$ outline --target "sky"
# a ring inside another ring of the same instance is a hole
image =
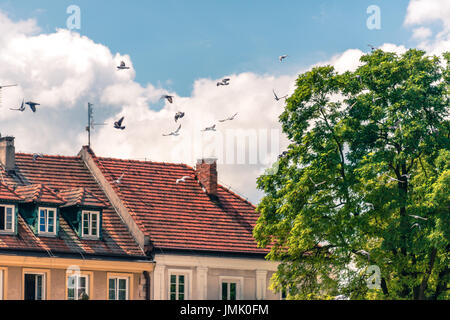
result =
[[[93,102],[95,121],[107,125],[95,127],[91,145],[98,156],[182,163],[194,166],[197,158],[214,157],[219,159],[219,181],[256,204],[263,194],[256,189],[256,178],[275,162],[277,157],[289,144],[282,132],[277,118],[283,110],[283,101],[274,101],[272,89],[280,95],[293,94],[297,75],[319,64],[333,64],[339,72],[357,68],[360,56],[370,51],[369,44],[400,53],[411,47],[416,47],[438,55],[450,49],[450,1],[444,0],[322,0],[318,1],[272,0],[218,1],[214,0],[112,1],[15,0],[0,2],[0,85],[18,83],[18,87],[2,89],[0,134],[16,136],[16,149],[21,152],[75,155],[86,142],[87,102]],[[10,111],[21,104],[23,98],[41,103],[37,113]],[[80,9],[80,27],[68,31],[71,14],[67,9],[74,4]],[[180,137],[162,137],[178,127],[173,118],[177,111],[185,111]],[[114,130],[112,123],[125,115],[125,131]],[[226,76],[232,80],[230,86],[217,88],[216,83]],[[174,95],[173,104],[159,98],[164,94]],[[118,71],[116,67],[123,60],[131,69]],[[217,124],[217,132],[203,132],[199,130]],[[234,121],[218,122],[237,113]],[[278,57],[284,53],[289,56],[281,64]],[[379,21],[379,25],[370,25],[374,21]],[[380,11],[367,10],[375,7]]]

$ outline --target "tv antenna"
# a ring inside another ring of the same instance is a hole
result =
[[[88,104],[88,127],[87,125],[86,130],[88,133],[88,145],[90,148],[91,144],[91,131],[95,129],[96,126],[102,126],[107,125],[106,123],[102,123],[102,124],[94,122],[93,113],[93,104],[89,103]]]
[[[1,86],[0,84],[0,107],[2,104],[2,90],[3,88],[12,87],[19,86],[16,84],[12,85],[5,85]]]

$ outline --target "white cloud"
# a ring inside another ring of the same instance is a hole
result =
[[[106,122],[108,126],[98,126],[93,133],[93,148],[97,155],[171,162],[182,162],[194,166],[197,158],[215,156],[223,163],[219,167],[219,179],[254,202],[258,201],[261,195],[256,189],[256,179],[281,151],[286,149],[288,141],[283,137],[278,119],[284,107],[283,101],[274,102],[273,89],[280,95],[294,93],[297,74],[306,70],[292,70],[292,73],[278,76],[246,72],[238,74],[223,75],[232,78],[230,86],[216,87],[217,79],[196,79],[191,96],[183,97],[165,88],[172,82],[142,85],[135,81],[135,72],[131,58],[126,55],[111,52],[107,47],[79,34],[61,29],[49,34],[39,34],[39,28],[34,20],[13,22],[0,11],[0,84],[19,83],[20,87],[4,89],[0,122],[1,134],[15,135],[17,151],[70,155],[75,155],[86,141],[87,101],[94,103],[96,123]],[[252,158],[247,159],[245,164],[237,164],[238,150],[234,147],[234,164],[229,163],[232,152],[227,149],[227,142],[236,147],[238,141],[230,137],[237,133],[249,137],[257,136],[268,145],[244,145],[246,156],[255,155],[260,165],[247,164]],[[349,49],[319,64],[333,64],[339,72],[356,69],[360,64],[359,59],[365,53],[356,49]],[[23,98],[41,103],[37,113],[8,111],[10,107],[17,107]],[[184,111],[187,115],[180,121],[182,128],[180,137],[163,137],[162,133],[168,133],[178,126],[173,117],[176,111]],[[408,10],[408,24],[421,28],[420,23],[434,21],[420,16],[415,8],[410,6]],[[121,116],[125,116],[126,131],[114,130],[111,124]],[[404,46],[393,44],[383,44],[381,49],[400,53],[406,50]],[[219,126],[217,133],[202,133],[200,130],[215,123]],[[174,104],[160,101],[160,95],[167,93],[175,96]],[[130,66],[131,70],[117,71],[116,67],[122,59]],[[232,115],[239,112],[235,121],[220,123],[216,121]],[[270,146],[273,140],[268,137],[278,131],[279,145]],[[435,40],[429,48],[433,50],[444,45],[445,41]],[[422,39],[428,39],[426,30],[421,30]]]
[[[413,38],[419,40],[423,40],[428,38],[432,36],[432,32],[431,29],[425,27],[421,27],[413,30]]]

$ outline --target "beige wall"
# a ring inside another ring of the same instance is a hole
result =
[[[1,263],[1,255],[0,258],[0,269],[5,271],[3,273],[4,297],[8,300],[23,300],[23,275],[27,270],[31,270],[38,272],[46,273],[46,299],[51,300],[62,300],[66,299],[66,292],[67,288],[66,281],[66,270],[62,269],[28,268],[21,267],[3,266]],[[90,295],[91,300],[106,300],[108,297],[108,285],[107,278],[109,272],[103,271],[97,271],[81,270],[81,273],[89,273],[90,277],[90,281],[93,281],[90,287],[92,291]],[[131,300],[141,300],[145,299],[143,277],[142,273],[116,273],[131,277],[130,289]]]
[[[171,272],[180,272],[185,273],[189,280],[187,295],[189,300],[219,300],[221,293],[221,281],[227,278],[239,282],[242,286],[240,293],[240,299],[245,300],[256,300],[260,299],[271,300],[280,300],[280,294],[272,292],[269,288],[271,278],[276,269],[279,264],[261,259],[256,259],[234,258],[179,255],[155,255],[156,264],[151,283],[152,292],[151,299],[159,300],[160,299],[164,300],[169,299],[169,284]],[[258,295],[258,290],[261,290]]]

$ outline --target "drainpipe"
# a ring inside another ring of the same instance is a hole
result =
[[[145,295],[145,300],[150,300],[150,276],[148,271],[144,271],[143,274],[146,282]]]

